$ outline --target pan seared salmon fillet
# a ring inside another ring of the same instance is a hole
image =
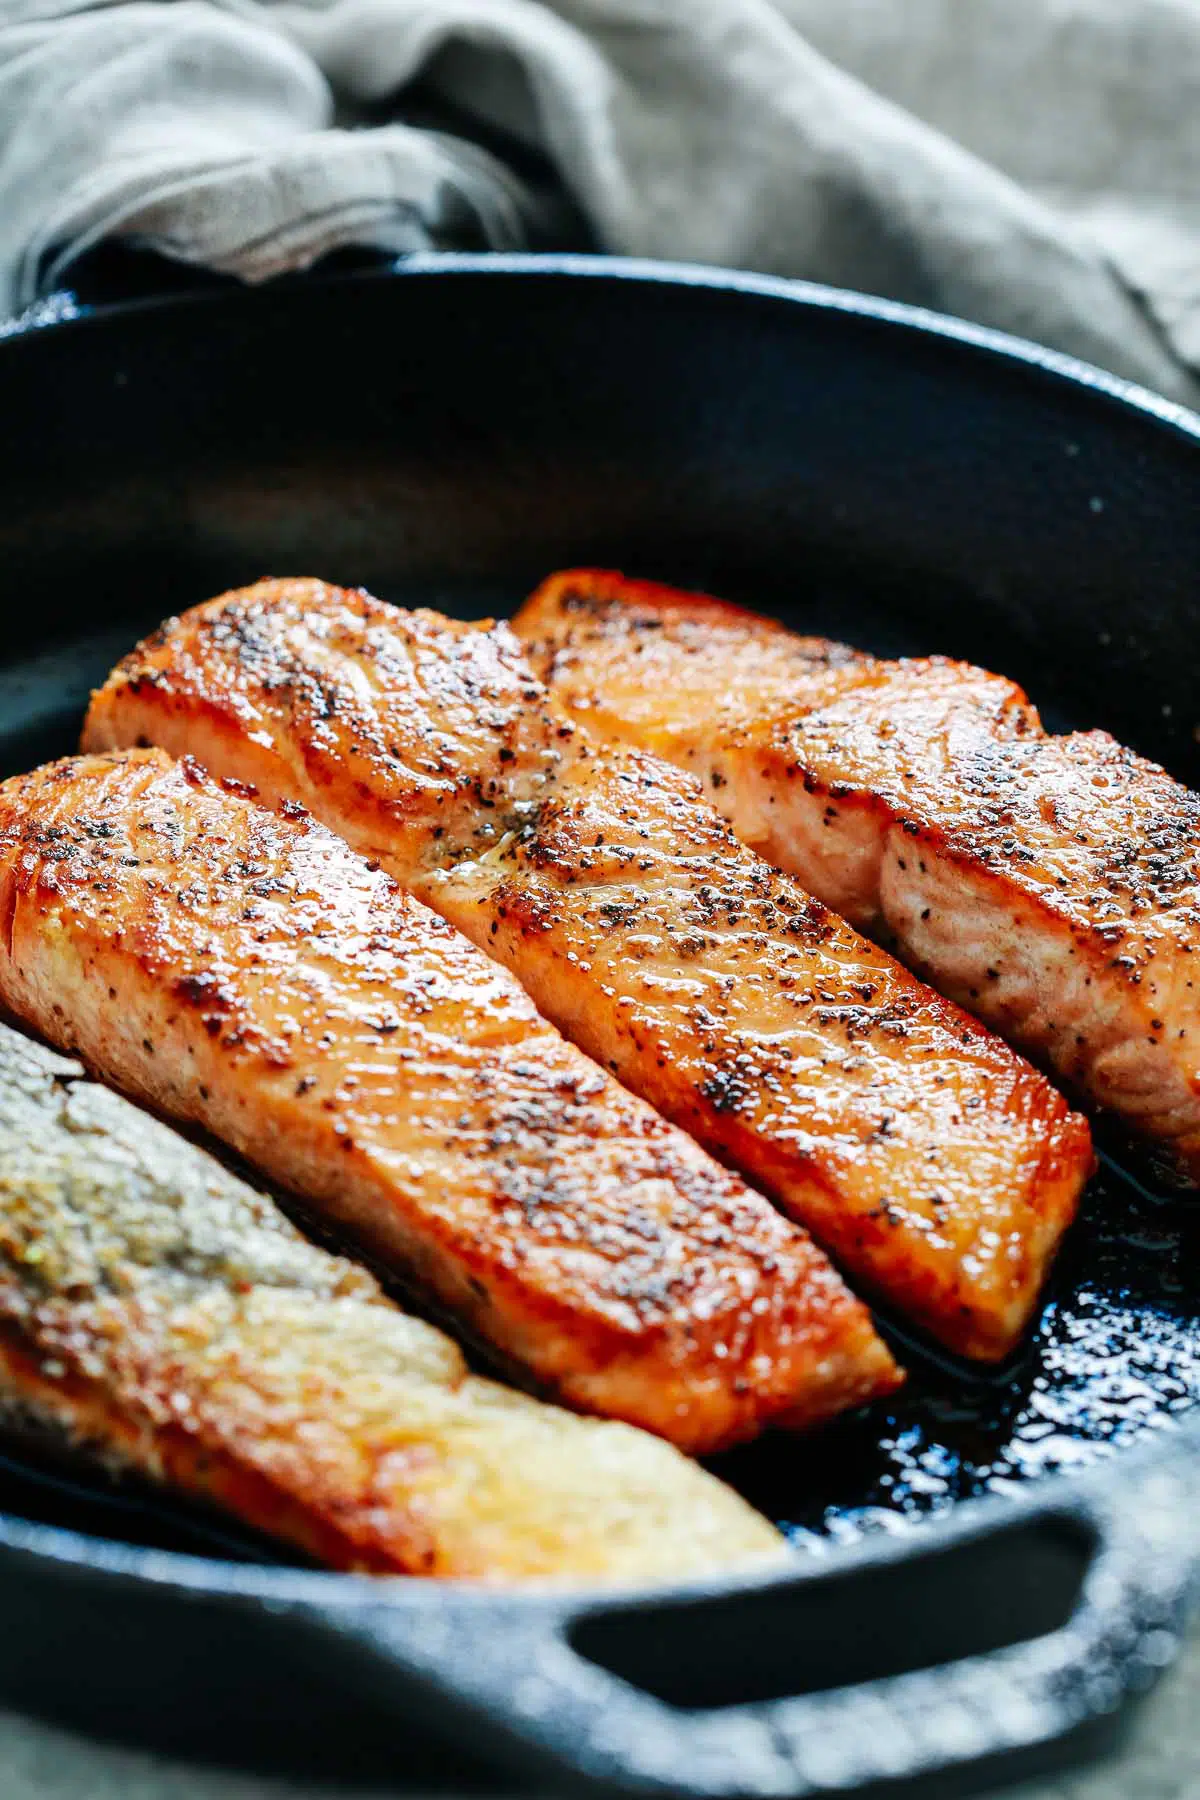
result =
[[[1049,737],[1021,689],[999,676],[944,659],[883,662],[824,640],[794,636],[778,624],[717,601],[595,570],[553,576],[527,603],[515,622],[535,665],[565,709],[604,737],[656,751],[694,772],[744,840],[900,954],[912,968],[1085,1095],[1162,1148],[1194,1179],[1200,1179],[1200,798],[1102,732]]]
[[[84,1068],[0,1025],[0,1413],[68,1438],[74,1449],[206,1501],[338,1569],[508,1581],[522,1578],[664,1580],[778,1557],[785,1547],[773,1529],[737,1497],[665,1443],[622,1424],[583,1419],[473,1375],[452,1340],[389,1303],[367,1272],[306,1242],[275,1206],[199,1148],[85,1076]]]
[[[312,582],[272,582],[212,602],[168,624],[121,665],[92,702],[85,739],[94,746],[150,740],[254,786],[265,803],[301,802],[502,961],[564,1033],[798,1218],[857,1281],[957,1352],[990,1359],[1007,1354],[1025,1327],[1092,1160],[1087,1130],[1041,1076],[741,844],[689,778],[654,756],[600,748],[551,705],[507,627],[470,626]]]
[[[710,1449],[752,1436],[769,1420],[815,1421],[893,1387],[898,1375],[867,1314],[809,1240],[687,1138],[622,1089],[539,1017],[517,981],[312,819],[276,815],[157,750],[64,761],[0,785],[0,1001],[18,1018],[160,1113],[209,1130],[435,1297],[506,1362],[573,1406],[642,1425],[689,1449]]]

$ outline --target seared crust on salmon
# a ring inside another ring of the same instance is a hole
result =
[[[719,602],[594,570],[552,577],[528,602],[516,621],[535,665],[565,708],[605,737],[654,749],[696,773],[742,838],[902,955],[911,967],[1097,1103],[1164,1148],[1194,1178],[1200,1178],[1200,885],[1200,798],[1102,732],[1047,737],[1034,707],[1015,683],[941,658],[886,663],[820,639],[796,637],[777,624]]]
[[[1010,1350],[1026,1324],[1092,1161],[1087,1128],[1038,1074],[740,843],[690,779],[653,756],[599,748],[550,705],[511,632],[410,612],[316,582],[274,582],[225,597],[171,622],[122,664],[93,701],[85,737],[94,746],[149,739],[251,784],[270,805],[299,800],[503,961],[564,1032],[799,1218],[859,1282],[958,1352],[995,1359]]]
[[[485,1579],[666,1580],[781,1555],[783,1541],[751,1508],[664,1443],[621,1424],[585,1420],[471,1374],[451,1340],[388,1302],[367,1272],[308,1243],[273,1205],[203,1151],[86,1077],[82,1067],[0,1025],[0,1410],[66,1434],[76,1449],[203,1499],[337,1569]]]
[[[812,1244],[755,1194],[558,1036],[507,972],[308,816],[276,815],[156,750],[55,763],[0,786],[0,999],[15,1015],[163,1114],[208,1128],[276,1181],[301,1194],[469,1324],[510,1365],[575,1406],[644,1425],[688,1448],[711,1448],[751,1436],[772,1418],[819,1419],[894,1386],[897,1374],[867,1315]]]

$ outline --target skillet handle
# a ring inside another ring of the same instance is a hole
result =
[[[938,1533],[927,1549],[871,1541],[857,1555],[799,1563],[782,1578],[634,1599],[484,1593],[448,1586],[433,1597],[422,1583],[397,1582],[387,1595],[320,1615],[326,1654],[330,1631],[391,1702],[523,1772],[572,1786],[728,1797],[744,1795],[820,1796],[882,1781],[904,1787],[950,1769],[998,1779],[1027,1753],[1072,1740],[1152,1682],[1174,1653],[1200,1543],[1194,1498],[1200,1458],[1194,1448],[1161,1461],[1136,1456],[1112,1490],[1080,1484],[1058,1503],[1016,1507],[1007,1522],[994,1509]]]

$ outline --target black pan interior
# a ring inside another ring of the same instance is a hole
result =
[[[1200,786],[1200,729],[1194,696],[1195,572],[1200,565],[1200,443],[1177,425],[1010,357],[838,307],[730,287],[557,270],[463,266],[126,310],[0,347],[0,608],[0,768],[6,774],[70,749],[87,690],[136,636],[168,613],[266,573],[311,573],[471,618],[509,611],[551,567],[589,561],[712,590],[882,653],[943,651],[973,658],[1021,679],[1055,727],[1103,725]],[[899,1399],[805,1441],[771,1438],[713,1465],[814,1551],[1110,1455],[1145,1433],[1167,1429],[1200,1395],[1200,1209],[1122,1145],[1111,1142],[1029,1344],[1010,1367],[986,1378],[900,1343],[913,1378]],[[87,1488],[23,1451],[0,1462],[0,1508],[131,1540],[261,1559],[263,1546],[154,1499]]]

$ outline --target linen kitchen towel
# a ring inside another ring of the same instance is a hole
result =
[[[0,316],[60,285],[86,251],[109,239],[256,282],[353,244],[381,249],[579,247],[707,262],[832,282],[937,308],[1058,346],[1193,403],[1200,394],[1200,0],[387,0],[0,0]]]

